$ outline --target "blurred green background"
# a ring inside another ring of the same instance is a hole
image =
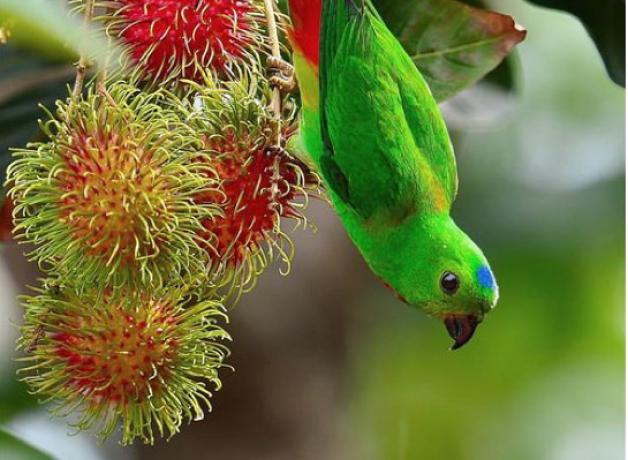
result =
[[[372,276],[348,240],[332,211],[322,202],[311,203],[309,215],[319,231],[294,234],[297,253],[289,279],[270,269],[234,313],[230,330],[235,339],[232,360],[237,372],[225,372],[224,389],[214,397],[214,412],[173,439],[153,447],[120,448],[113,439],[100,446],[89,435],[64,436],[70,429],[32,404],[14,378],[13,343],[20,314],[13,297],[35,275],[13,243],[1,247],[0,304],[4,312],[0,326],[0,421],[12,432],[64,460],[153,459],[481,460],[620,460],[624,454],[625,159],[625,92],[608,79],[596,49],[579,22],[569,15],[532,6],[519,0],[492,1],[495,10],[511,14],[528,29],[528,39],[520,45],[516,67],[518,97],[495,108],[476,110],[490,93],[462,95],[442,107],[452,127],[459,163],[460,193],[454,209],[458,222],[486,251],[500,284],[501,301],[468,346],[456,352],[447,351],[450,341],[442,325],[396,301]],[[475,116],[464,116],[472,106]]]

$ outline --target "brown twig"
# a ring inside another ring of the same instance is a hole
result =
[[[72,94],[73,99],[77,100],[82,92],[85,78],[89,62],[88,57],[82,52],[76,67],[76,76]],[[94,10],[94,0],[85,0],[84,24],[87,28],[92,21]]]
[[[272,94],[271,105],[276,125],[276,137],[274,141],[274,155],[273,170],[271,178],[271,205],[281,216],[281,210],[277,198],[280,192],[279,187],[279,182],[281,178],[280,163],[282,132],[281,119],[282,115],[281,98],[281,88],[275,87]],[[277,59],[281,59],[281,50],[278,35],[278,30],[275,18],[274,7],[274,0],[264,0],[269,39],[271,43],[271,52],[273,57]]]
[[[106,88],[106,85],[104,81],[99,79],[96,84],[96,89],[99,95],[103,97],[112,107],[117,108],[118,108],[118,105]]]
[[[281,59],[281,50],[278,35],[278,30],[275,18],[274,7],[274,0],[264,0],[269,39],[271,43],[271,50],[272,56],[278,59]],[[280,88],[276,87],[273,90],[271,102],[271,106],[277,125],[277,130],[275,142],[275,147],[280,148],[281,144],[281,92]]]

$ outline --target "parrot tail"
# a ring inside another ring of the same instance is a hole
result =
[[[316,68],[318,68],[319,62],[319,48],[320,26],[322,6],[321,0],[289,0],[289,8],[293,26],[292,30],[289,31],[289,37],[295,51],[301,54]]]

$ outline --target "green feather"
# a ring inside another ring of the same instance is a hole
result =
[[[426,83],[413,63],[370,5],[366,4],[362,11],[351,5],[344,10],[325,2],[323,21],[320,78],[321,133],[324,146],[321,168],[332,189],[363,218],[389,219],[398,222],[418,211],[448,211],[455,195],[457,186],[455,158],[444,122]]]

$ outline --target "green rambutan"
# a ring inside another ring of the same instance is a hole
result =
[[[137,293],[113,299],[108,293],[90,291],[79,297],[69,288],[49,285],[36,296],[24,297],[25,319],[18,347],[27,353],[21,360],[28,364],[20,372],[34,394],[53,404],[52,412],[60,417],[79,412],[78,422],[72,424],[75,428],[96,430],[103,439],[120,427],[124,445],[138,438],[149,444],[154,442],[156,430],[160,437],[176,435],[183,421],[202,420],[204,407],[210,410],[211,391],[221,388],[218,372],[229,351],[221,342],[230,337],[217,323],[227,319],[220,304],[212,301],[203,301],[187,292],[185,288],[162,289],[149,293]]]
[[[277,124],[269,109],[270,89],[262,82],[243,80],[235,82],[223,83],[218,86],[212,81],[206,81],[204,85],[192,85],[195,95],[193,105],[184,117],[201,139],[204,146],[196,161],[210,164],[219,177],[220,189],[196,195],[196,203],[219,204],[223,213],[202,220],[204,229],[200,234],[221,280],[218,284],[229,285],[239,293],[252,288],[257,277],[277,253],[285,263],[288,270],[293,251],[292,243],[282,228],[282,219],[290,219],[298,225],[307,223],[302,211],[307,204],[308,197],[318,190],[318,180],[303,164],[274,145],[277,134]],[[283,143],[295,133],[295,123],[286,120],[281,129]],[[289,114],[287,120],[293,119]]]
[[[259,54],[267,51],[264,32],[265,20],[262,1],[258,0],[105,0],[99,2],[108,12],[104,17],[108,34],[117,38],[127,47],[129,54],[137,66],[137,70],[142,79],[160,83],[171,78],[202,81],[201,69],[223,76],[231,76],[239,65],[250,66],[259,61]]]
[[[9,167],[10,196],[15,204],[16,231],[18,238],[36,245],[31,256],[47,269],[51,268],[72,281],[79,291],[85,288],[160,286],[173,277],[204,272],[208,259],[198,244],[201,222],[217,212],[216,207],[196,200],[197,195],[213,190],[215,175],[209,165],[191,161],[189,144],[197,141],[174,114],[162,107],[168,98],[161,92],[141,92],[130,84],[119,82],[97,92],[91,89],[84,99],[57,102],[57,114],[41,126],[49,140],[13,152],[16,159]]]

